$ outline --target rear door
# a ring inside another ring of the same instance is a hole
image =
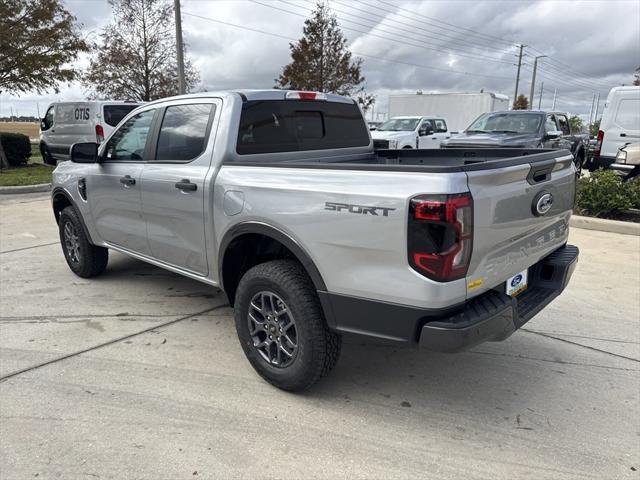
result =
[[[438,148],[441,142],[452,137],[448,129],[446,121],[443,119],[436,119],[432,122],[434,122],[434,128],[435,136],[438,137]]]
[[[168,104],[161,112],[154,137],[153,160],[145,164],[142,174],[142,208],[147,227],[148,241],[152,256],[156,259],[176,267],[201,275],[208,274],[204,226],[205,204],[209,199],[205,197],[205,180],[210,167],[214,143],[213,124],[221,105],[219,100],[209,98],[177,101]]]
[[[473,198],[474,220],[474,233],[472,255],[467,279],[468,295],[472,296],[495,287],[502,288],[506,279],[524,271],[567,241],[569,219],[573,208],[575,192],[575,172],[572,154],[562,155],[553,152],[526,156],[528,163],[508,165],[499,168],[491,167],[491,162],[478,165],[476,170],[467,171],[468,185]],[[550,210],[543,211],[550,204]],[[538,207],[539,199],[542,204]]]
[[[127,119],[100,150],[102,162],[95,165],[95,170],[86,178],[88,199],[96,228],[101,238],[112,245],[143,255],[151,255],[147,241],[146,226],[141,209],[141,175],[144,164],[150,157],[150,133],[154,120],[156,109],[148,109]]]
[[[640,88],[636,91],[623,91],[612,106],[607,107],[611,109],[611,122],[604,131],[604,137],[601,152],[601,156],[606,157],[615,157],[619,149],[627,143],[634,143],[640,141]]]

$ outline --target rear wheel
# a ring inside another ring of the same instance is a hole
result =
[[[59,219],[59,231],[60,239],[65,258],[70,269],[77,275],[84,278],[93,277],[103,272],[106,268],[108,261],[108,249],[93,245],[89,242],[84,230],[78,214],[74,207],[68,206],[61,211]]]
[[[236,293],[234,317],[239,340],[247,358],[257,373],[274,386],[289,391],[300,391],[308,388],[332,370],[337,362],[341,347],[341,337],[328,329],[314,286],[298,262],[291,260],[275,260],[255,266],[242,277]]]

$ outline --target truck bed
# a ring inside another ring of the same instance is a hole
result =
[[[329,156],[312,159],[296,160],[280,160],[276,162],[262,161],[258,165],[271,167],[302,168],[319,168],[352,170],[415,171],[436,173],[461,172],[502,168],[526,164],[536,164],[571,155],[568,150],[538,149],[504,148],[499,149],[458,148],[454,149],[430,149],[420,150],[412,149],[390,150],[377,150],[374,154],[339,156]],[[233,165],[255,165],[255,162],[234,161]]]

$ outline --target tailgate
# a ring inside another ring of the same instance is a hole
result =
[[[474,218],[473,248],[467,278],[467,297],[469,298],[502,284],[509,278],[525,270],[556,249],[566,243],[568,234],[568,225],[574,203],[575,193],[575,172],[572,155],[565,151],[559,151],[552,159],[547,155],[532,155],[530,163],[492,168],[489,162],[475,169],[467,169],[468,185],[473,198]]]

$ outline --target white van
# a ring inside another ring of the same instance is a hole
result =
[[[609,168],[614,161],[619,149],[630,143],[640,142],[640,86],[624,86],[612,88],[607,98],[601,119],[600,128],[597,137],[597,142],[590,166],[590,171],[601,167]]]
[[[40,127],[40,150],[45,163],[55,165],[57,160],[68,160],[70,147],[75,143],[84,142],[92,142],[101,143],[128,113],[139,106],[140,103],[111,101],[81,101],[77,102],[57,102],[50,105],[47,110]]]

